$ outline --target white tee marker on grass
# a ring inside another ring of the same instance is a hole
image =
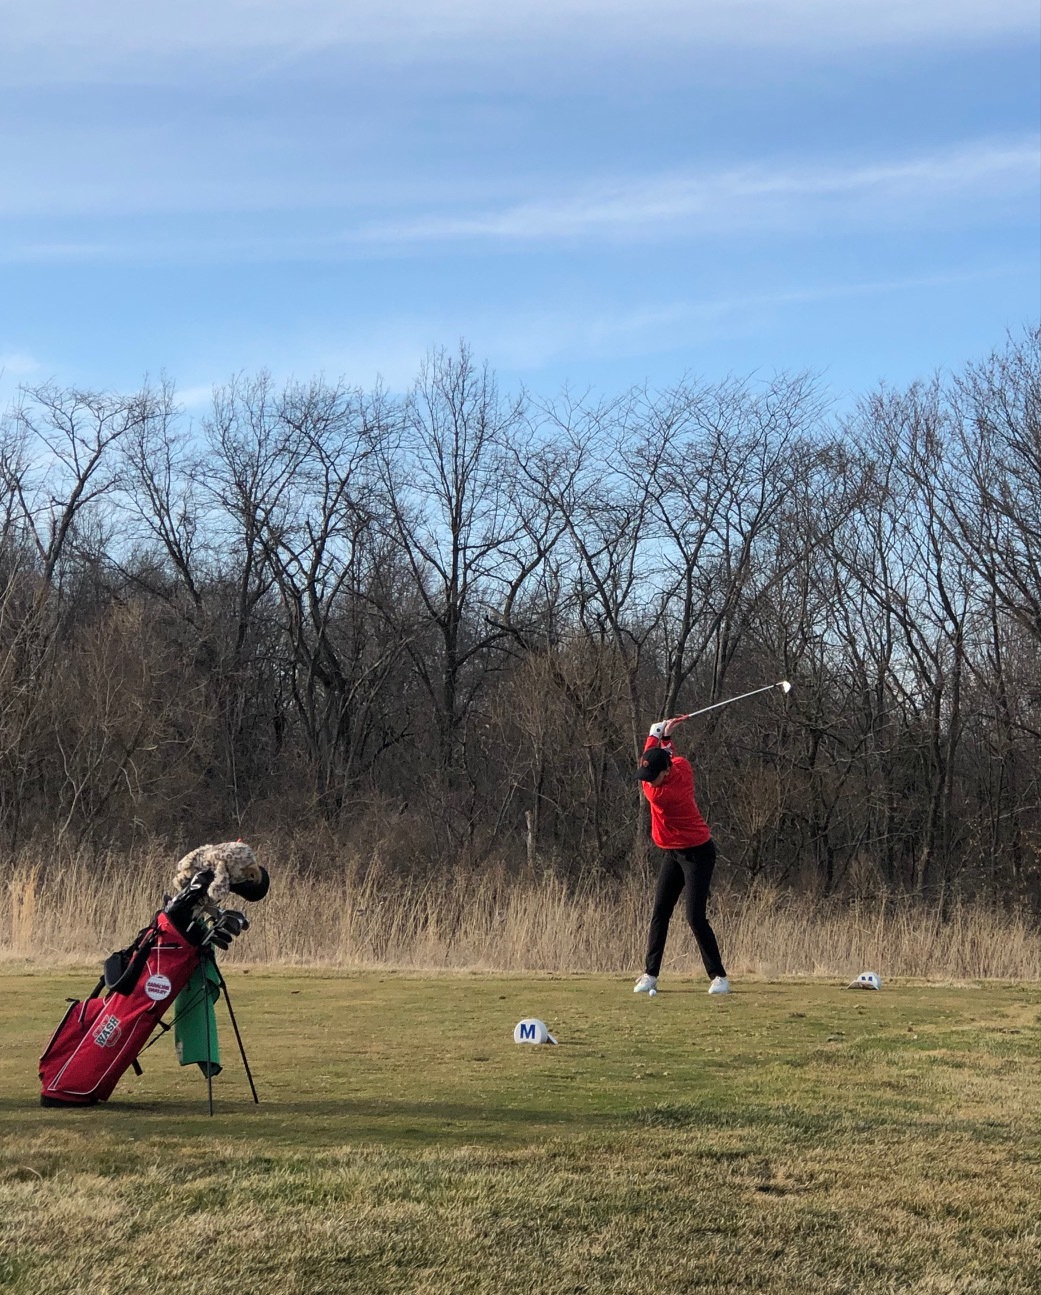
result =
[[[524,1018],[516,1026],[514,1032],[514,1042],[519,1044],[523,1043],[536,1044],[556,1044],[557,1040],[550,1034],[545,1023],[537,1018]]]

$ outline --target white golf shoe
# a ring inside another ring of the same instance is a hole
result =
[[[653,992],[656,994],[657,978],[658,977],[645,973],[636,982],[633,992],[638,994],[643,993],[649,994]]]
[[[730,992],[729,980],[725,977],[717,976],[712,981],[708,990],[709,995],[725,994]]]

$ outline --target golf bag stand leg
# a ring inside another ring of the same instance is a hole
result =
[[[229,1015],[252,1094],[255,1103],[259,1105],[259,1099],[235,1015],[232,1006],[226,982],[214,958],[213,964]]]
[[[213,1089],[213,1067],[209,1060],[212,1056],[212,1048],[209,993],[209,980],[203,968],[203,1001],[202,1006],[205,1023],[207,1064],[205,1068],[207,1081],[208,1111],[211,1118],[214,1114]],[[208,957],[211,965],[216,969],[216,962],[211,950],[207,950],[203,957]]]

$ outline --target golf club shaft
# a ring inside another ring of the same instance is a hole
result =
[[[699,716],[719,708],[727,706],[741,700],[772,690],[781,685],[774,683],[713,704],[704,708],[675,717],[672,722],[682,721]]]

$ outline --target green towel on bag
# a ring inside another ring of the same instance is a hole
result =
[[[217,969],[210,958],[205,958],[194,971],[187,984],[175,1000],[174,1035],[176,1054],[181,1065],[198,1064],[204,1075],[216,1076],[221,1070],[214,1004],[221,993]]]

